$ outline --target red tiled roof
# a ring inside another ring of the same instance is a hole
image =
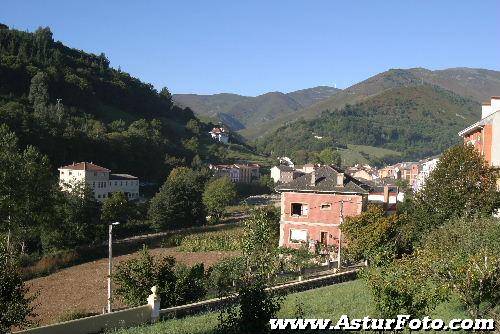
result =
[[[84,162],[78,162],[80,163],[75,163],[65,166],[64,166],[59,169],[83,170],[93,171],[104,172],[110,172],[110,170],[92,163]]]

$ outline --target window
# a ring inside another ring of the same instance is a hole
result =
[[[115,182],[115,186],[117,186],[118,182],[116,180]]]
[[[94,176],[96,177],[97,176],[97,172],[94,172]]]
[[[331,208],[332,204],[330,203],[322,203],[320,207],[321,210],[331,210]]]
[[[70,171],[69,170],[68,175],[72,175],[72,171]]]
[[[290,242],[294,243],[307,242],[307,237],[308,235],[307,230],[291,229],[290,230]]]
[[[97,197],[100,198],[101,198],[101,197],[100,193]]]
[[[308,204],[298,203],[292,203],[291,206],[291,215],[294,216],[307,216],[308,214]]]

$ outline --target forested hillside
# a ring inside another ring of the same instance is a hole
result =
[[[319,151],[329,147],[345,148],[347,144],[365,145],[389,149],[402,153],[404,159],[416,159],[440,153],[448,147],[459,141],[457,132],[478,119],[480,112],[479,103],[433,85],[425,84],[410,84],[406,87],[391,89],[355,104],[336,110],[326,110],[318,118],[311,120],[302,120],[282,126],[276,131],[257,141],[258,148],[262,151],[278,155],[285,154],[293,155],[300,151]]]
[[[96,55],[70,48],[54,40],[50,28],[40,28],[33,33],[19,31],[0,25],[0,123],[4,123],[18,136],[21,145],[33,145],[49,157],[53,169],[63,164],[86,160],[101,164],[117,172],[128,172],[150,181],[161,181],[173,167],[183,164],[199,163],[218,155],[219,147],[214,144],[206,145],[206,131],[190,110],[173,105],[169,91],[165,88],[158,92],[152,85],[144,83],[119,69],[112,69],[104,54]]]

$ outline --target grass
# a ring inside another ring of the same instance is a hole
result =
[[[296,318],[299,304],[305,318],[329,318],[335,321],[345,313],[351,318],[362,318],[366,316],[376,316],[375,310],[369,289],[361,279],[317,289],[291,294],[286,297],[278,314],[279,318]],[[112,333],[115,334],[168,334],[172,333],[185,334],[209,334],[218,324],[218,311],[200,315],[177,319],[166,320],[153,325],[120,330]],[[463,318],[467,317],[460,305],[455,299],[450,302],[441,304],[429,316],[433,318],[441,318],[446,321],[456,318]]]
[[[350,166],[357,163],[364,164],[371,164],[370,159],[375,158],[381,159],[387,156],[398,156],[402,154],[399,152],[387,149],[370,146],[362,145],[356,145],[348,144],[346,149],[340,149],[339,152],[341,155],[342,160],[342,164],[346,166]]]

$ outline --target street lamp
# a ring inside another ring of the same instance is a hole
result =
[[[112,232],[113,226],[116,226],[120,224],[119,222],[115,222],[108,225],[109,229],[108,240],[108,256],[109,254],[108,261],[108,278],[107,282],[108,288],[107,311],[109,313],[113,312],[112,311],[112,304],[111,306],[112,294],[111,278],[112,272]]]

